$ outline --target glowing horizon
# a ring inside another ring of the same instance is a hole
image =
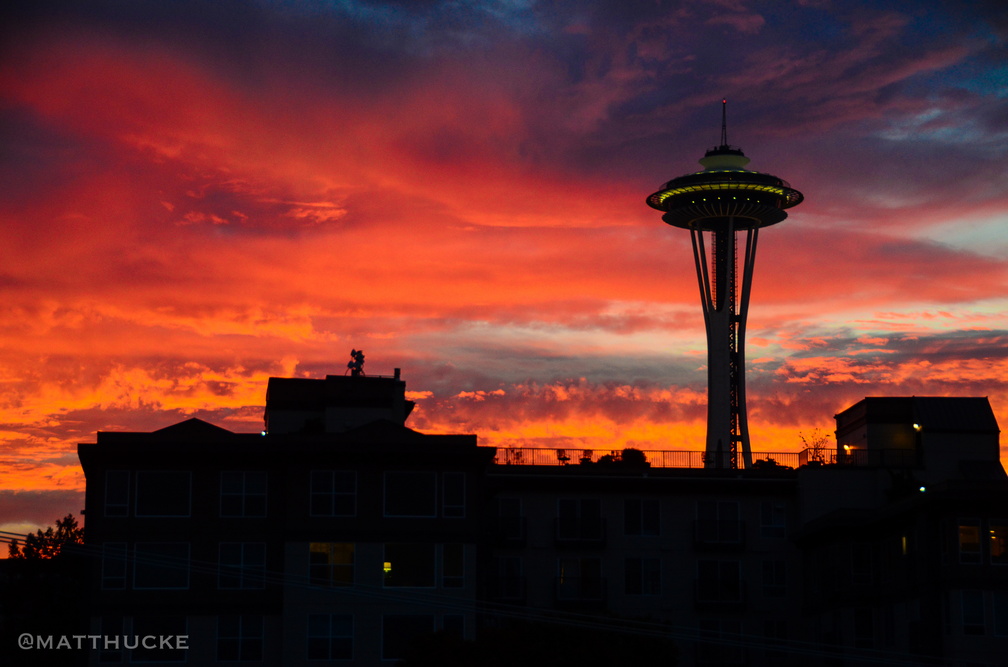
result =
[[[267,378],[342,374],[351,347],[366,351],[368,374],[388,374],[398,366],[418,407],[406,425],[421,431],[477,433],[480,443],[591,449],[703,449],[706,408],[706,347],[688,235],[665,225],[643,200],[669,178],[690,172],[719,134],[719,100],[732,99],[731,135],[758,171],[778,175],[806,195],[804,203],[760,239],[747,332],[747,400],[753,452],[798,451],[801,433],[834,431],[833,415],[869,395],[988,395],[997,417],[1008,420],[1008,205],[1005,70],[996,55],[1007,37],[994,9],[848,2],[801,2],[783,9],[710,0],[668,9],[581,3],[553,13],[532,3],[443,4],[196,2],[174,9],[156,3],[42,2],[7,11],[0,68],[2,136],[0,307],[0,526],[44,526],[80,506],[84,481],[75,450],[101,430],[151,431],[194,416],[242,433],[260,431]]]

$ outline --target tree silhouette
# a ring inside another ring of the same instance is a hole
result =
[[[52,559],[57,556],[67,544],[83,544],[83,528],[79,527],[76,519],[71,513],[60,519],[55,520],[55,529],[52,525],[44,532],[40,529],[34,534],[27,534],[23,547],[16,538],[10,541],[8,549],[8,558],[13,559],[38,560]]]

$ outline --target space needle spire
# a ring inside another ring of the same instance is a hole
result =
[[[708,351],[708,405],[705,468],[749,468],[752,462],[747,418],[744,373],[746,324],[759,228],[779,223],[788,216],[785,210],[802,202],[803,195],[777,176],[744,169],[749,161],[740,148],[727,145],[726,100],[722,102],[721,145],[708,150],[700,162],[704,170],[673,179],[647,198],[648,205],[664,213],[662,218],[667,224],[690,230],[706,331]],[[739,260],[740,236],[744,232],[744,244],[740,264]]]

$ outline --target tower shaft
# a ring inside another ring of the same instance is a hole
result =
[[[747,467],[751,466],[751,452],[745,398],[744,357],[745,329],[758,233],[756,228],[746,229],[745,246],[741,268],[738,262],[738,231],[733,217],[725,218],[723,227],[710,232],[710,263],[707,262],[707,243],[704,232],[698,229],[691,230],[693,249],[705,326],[708,352],[708,396],[707,437],[705,449],[705,467],[728,468]]]

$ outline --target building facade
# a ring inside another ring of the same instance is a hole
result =
[[[837,448],[826,452],[765,456],[746,469],[710,469],[701,459],[670,453],[502,450],[478,446],[474,435],[427,435],[404,426],[412,406],[397,371],[393,377],[329,376],[324,379],[270,379],[263,434],[239,434],[193,419],[150,433],[99,433],[96,442],[78,447],[86,478],[87,545],[102,557],[93,560],[91,633],[109,636],[184,635],[186,649],[120,645],[92,652],[91,665],[168,661],[192,664],[389,665],[406,656],[411,639],[437,632],[475,641],[483,629],[521,620],[558,625],[610,623],[677,643],[680,665],[834,665],[887,664],[1000,665],[1008,642],[1008,482],[998,460],[998,428],[986,399],[868,398],[838,415]]]

